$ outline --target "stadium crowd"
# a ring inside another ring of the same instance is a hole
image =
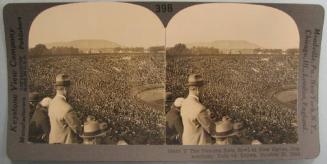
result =
[[[208,56],[184,55],[167,56],[166,79],[167,79],[166,90],[171,93],[173,100],[179,97],[185,97],[188,91],[185,85],[187,76],[194,73],[202,75],[206,84],[200,97],[201,103],[211,110],[212,118],[217,122],[227,115],[237,122],[244,122],[245,133],[250,140],[258,140],[264,144],[297,143],[298,139],[297,132],[297,123],[296,102],[290,106],[277,100],[274,93],[288,89],[296,89],[297,84],[298,56],[294,55],[231,55]]]
[[[54,79],[57,74],[62,73],[68,74],[71,80],[70,93],[67,98],[68,101],[73,108],[81,122],[85,121],[89,115],[93,115],[97,120],[108,123],[109,130],[108,134],[115,140],[122,138],[129,144],[162,144],[165,142],[164,133],[165,116],[163,110],[140,101],[135,95],[131,94],[132,90],[140,86],[144,86],[150,84],[157,84],[164,85],[165,70],[164,59],[163,55],[138,54],[139,55],[94,55],[79,57],[81,56],[64,56],[48,57],[30,58],[28,68],[29,87],[30,91],[36,91],[40,93],[42,97],[53,97],[55,93],[54,84]]]

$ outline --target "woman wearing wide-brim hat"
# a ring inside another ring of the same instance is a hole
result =
[[[212,137],[216,138],[216,144],[221,145],[225,145],[232,144],[232,142],[230,138],[231,137],[236,135],[239,134],[239,131],[234,129],[234,125],[229,117],[224,116],[222,120],[216,123],[216,134]]]
[[[83,128],[83,132],[80,136],[83,140],[83,144],[101,144],[101,137],[107,136],[106,135],[108,131],[108,124],[106,123],[99,123],[98,121],[94,120],[89,120],[85,122]]]

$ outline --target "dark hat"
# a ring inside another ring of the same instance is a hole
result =
[[[104,133],[108,132],[109,128],[108,123],[104,122],[102,122],[99,124],[99,128],[101,132],[106,132]]]
[[[244,130],[245,130],[244,125],[242,123],[238,122],[233,124],[233,128],[235,132],[240,132]]]
[[[190,75],[189,75],[188,79],[188,83],[185,85],[190,86],[203,86],[204,84],[204,82],[202,76],[198,74],[192,74]]]
[[[29,95],[29,102],[36,102],[40,101],[40,96],[38,92],[30,92]]]
[[[64,74],[58,74],[56,77],[55,87],[56,86],[69,86],[70,84],[70,80],[68,79],[68,75]]]
[[[165,97],[165,98],[167,102],[172,102],[173,101],[172,98],[173,95],[172,92],[166,92]]]
[[[86,122],[93,121],[97,120],[96,119],[95,116],[91,115],[88,115],[86,119]]]

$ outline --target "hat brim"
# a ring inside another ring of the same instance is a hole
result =
[[[88,138],[101,137],[106,135],[109,130],[105,130],[107,131],[104,131],[94,135],[83,135],[85,134],[79,135],[81,138]]]
[[[247,129],[244,127],[240,127],[242,128],[234,129],[235,132],[241,132]]]
[[[233,131],[232,133],[224,135],[217,135],[211,136],[214,138],[224,138],[234,136],[240,133],[238,132],[240,131]]]
[[[205,85],[206,83],[203,81],[198,81],[200,82],[195,82],[187,83],[186,86],[196,86],[200,87]]]
[[[65,81],[57,81],[53,84],[56,86],[70,86],[71,84],[71,80],[67,80]]]

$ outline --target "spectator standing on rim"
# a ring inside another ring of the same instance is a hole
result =
[[[31,119],[29,125],[29,141],[35,143],[48,143],[49,138],[50,126],[48,114],[48,109],[49,105],[52,100],[50,97],[45,97],[47,98],[42,99],[42,101],[38,103]]]
[[[49,106],[49,115],[51,128],[49,138],[49,144],[68,144],[77,143],[78,138],[77,137],[81,130],[81,125],[79,120],[71,105],[67,103],[66,97],[68,96],[69,90],[70,82],[67,75],[63,74],[56,75],[55,89],[56,87],[56,95],[51,102]]]
[[[215,124],[211,119],[209,110],[205,106],[200,103],[199,96],[204,82],[201,75],[195,74],[191,74],[188,79],[187,85],[189,88],[189,94],[182,104],[181,111],[181,115],[184,128],[182,139],[183,145],[201,145],[212,144],[212,138],[215,134]]]
[[[177,98],[172,105],[171,108],[166,115],[166,135],[167,139],[166,140],[167,144],[181,144],[181,139],[183,132],[183,126],[182,119],[180,115],[180,109],[182,104],[184,100],[184,98],[180,97],[181,98]]]
[[[38,92],[32,92],[30,93],[29,94],[29,108],[30,106],[29,110],[30,108],[29,115],[29,119],[31,119],[34,112],[35,111],[38,104],[40,100],[40,96]]]

